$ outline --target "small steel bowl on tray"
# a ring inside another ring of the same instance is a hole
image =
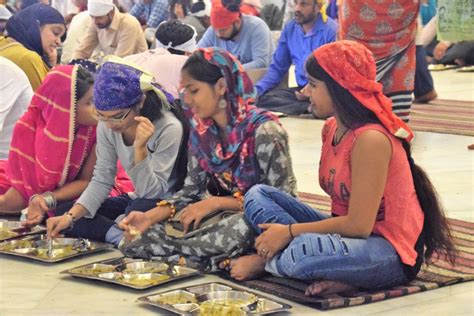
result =
[[[119,271],[121,268],[123,273],[158,273],[167,271],[169,267],[169,265],[165,263],[160,262],[146,261],[139,261],[135,262],[129,263],[123,265],[123,266],[119,267]]]

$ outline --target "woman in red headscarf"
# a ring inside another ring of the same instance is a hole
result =
[[[257,254],[239,258],[230,262],[231,276],[239,280],[254,277],[264,270],[278,276],[309,280],[325,281],[313,284],[307,292],[314,294],[323,291],[322,284],[338,285],[345,290],[349,285],[369,289],[377,289],[399,285],[414,279],[423,261],[429,260],[433,253],[447,253],[451,259],[455,254],[450,232],[432,186],[425,173],[415,164],[411,155],[409,142],[413,137],[413,133],[406,124],[391,111],[391,101],[382,92],[382,85],[375,81],[376,68],[372,53],[361,44],[351,41],[340,41],[320,47],[306,62],[309,83],[305,90],[318,116],[328,118],[322,132],[323,143],[319,171],[319,184],[331,198],[331,215],[316,211],[292,197],[271,187],[259,185],[249,190],[245,196],[245,215],[258,234],[255,245]]]

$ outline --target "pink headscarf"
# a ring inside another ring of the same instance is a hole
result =
[[[76,125],[76,108],[75,91],[76,77],[78,66],[65,65],[54,68],[47,76],[36,92],[27,111],[16,124],[13,134],[9,156],[7,173],[13,187],[27,200],[34,194],[54,190],[71,181],[75,180],[86,158],[90,153],[92,148],[96,141],[95,127]]]

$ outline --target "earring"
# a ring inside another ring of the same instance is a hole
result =
[[[227,101],[223,98],[222,97],[219,101],[218,106],[220,109],[224,109],[227,108]]]

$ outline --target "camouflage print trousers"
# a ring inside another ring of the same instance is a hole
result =
[[[227,258],[233,258],[241,255],[249,251],[253,245],[255,236],[253,230],[245,218],[243,214],[237,214],[224,218],[217,223],[203,227],[193,231],[192,236],[188,237],[179,238],[168,236],[165,231],[165,227],[162,223],[153,225],[150,229],[143,233],[138,240],[131,242],[122,241],[118,248],[128,257],[135,257],[147,259],[157,259],[172,263],[176,263],[181,262],[183,257],[186,261],[186,265],[192,267],[208,272],[217,271],[219,262]]]

